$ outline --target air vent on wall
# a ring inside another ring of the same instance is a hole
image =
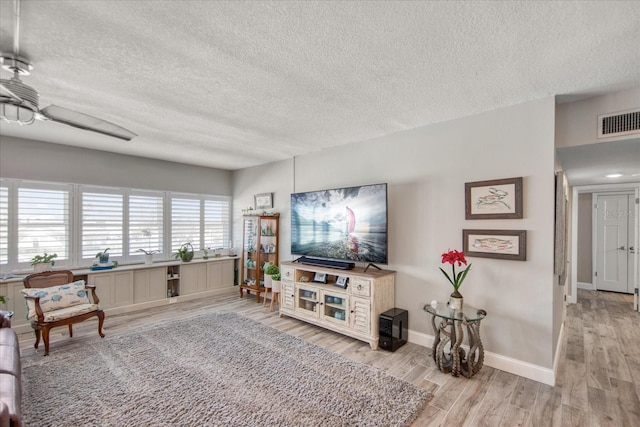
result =
[[[633,135],[640,135],[640,109],[634,109],[621,112],[601,115],[598,116],[598,138],[606,138],[618,136]]]

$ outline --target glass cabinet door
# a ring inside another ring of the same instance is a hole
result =
[[[256,217],[245,217],[244,221],[243,264],[244,273],[243,277],[246,284],[252,286],[260,282],[260,277],[258,273],[257,264],[258,263],[256,249],[258,236],[257,235],[258,222]]]
[[[296,290],[296,309],[301,310],[299,311],[318,318],[319,292],[317,288],[311,287],[302,286],[298,286]]]
[[[322,292],[321,318],[341,324],[348,325],[348,298],[346,294],[338,293],[334,293],[326,290]]]

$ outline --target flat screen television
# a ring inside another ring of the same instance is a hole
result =
[[[388,242],[387,183],[299,193],[291,194],[291,254],[333,260],[388,264]]]

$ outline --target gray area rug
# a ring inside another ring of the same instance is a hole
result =
[[[428,393],[409,383],[278,330],[233,313],[208,313],[202,315],[129,333],[52,348],[49,357],[39,354],[23,358],[23,412],[26,426],[353,426],[402,426],[410,424],[431,397]]]

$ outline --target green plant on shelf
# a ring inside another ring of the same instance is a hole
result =
[[[56,253],[51,254],[47,254],[45,251],[44,255],[38,255],[34,256],[31,260],[31,266],[35,266],[37,264],[46,264],[50,263],[53,265],[54,262],[53,259],[58,257]]]

